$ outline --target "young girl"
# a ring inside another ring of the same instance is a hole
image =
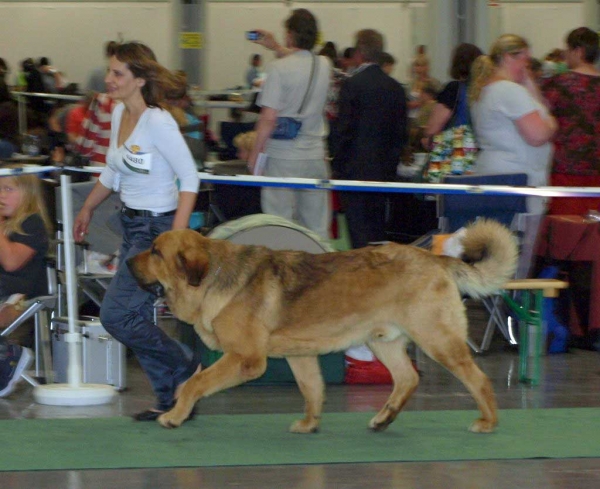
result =
[[[0,176],[0,303],[0,329],[9,325],[19,312],[13,303],[15,296],[33,297],[47,293],[47,281],[45,259],[48,248],[48,240],[51,226],[43,199],[42,190],[37,175],[22,175]],[[22,373],[31,364],[33,356],[29,349],[7,343],[5,337],[0,337],[0,397],[5,397],[12,392]]]

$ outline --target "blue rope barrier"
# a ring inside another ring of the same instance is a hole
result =
[[[215,175],[210,173],[198,172],[201,182],[258,187],[274,187],[311,190],[327,190],[396,193],[429,194],[444,194],[495,195],[499,196],[514,195],[520,195],[544,197],[600,197],[600,187],[519,187],[495,185],[482,185],[446,184],[442,183],[432,184],[423,183],[360,181],[338,180],[327,180],[299,178],[279,178],[245,175]],[[0,168],[0,176],[5,176],[23,173],[45,173],[62,170],[99,174],[103,167],[55,167],[25,166],[21,168]]]

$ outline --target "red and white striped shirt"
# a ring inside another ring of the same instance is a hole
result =
[[[90,104],[82,124],[82,135],[77,139],[76,149],[80,154],[89,158],[91,164],[106,165],[106,155],[110,141],[111,129],[111,116],[115,103],[107,94],[98,92]]]

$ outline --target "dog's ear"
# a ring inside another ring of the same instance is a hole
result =
[[[206,273],[208,262],[206,254],[196,249],[189,249],[184,252],[179,251],[176,256],[176,263],[178,270],[186,277],[188,285],[195,286],[199,286]]]

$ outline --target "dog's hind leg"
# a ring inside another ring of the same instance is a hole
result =
[[[315,355],[310,357],[286,357],[299,388],[305,400],[305,415],[304,419],[296,421],[290,426],[290,431],[296,433],[312,433],[318,431],[321,416],[325,387],[318,359]]]
[[[482,416],[473,423],[469,429],[473,432],[484,433],[493,432],[497,422],[497,407],[494,392],[490,380],[479,368],[474,361],[465,340],[445,330],[439,326],[434,340],[420,345],[424,352],[433,359],[445,367],[462,382],[473,396],[477,404]]]
[[[375,431],[383,431],[393,422],[418,385],[419,377],[411,362],[406,350],[406,339],[400,338],[390,342],[374,341],[366,343],[380,361],[387,367],[391,374],[394,382],[393,390],[385,405],[380,411],[369,423],[369,428]]]

